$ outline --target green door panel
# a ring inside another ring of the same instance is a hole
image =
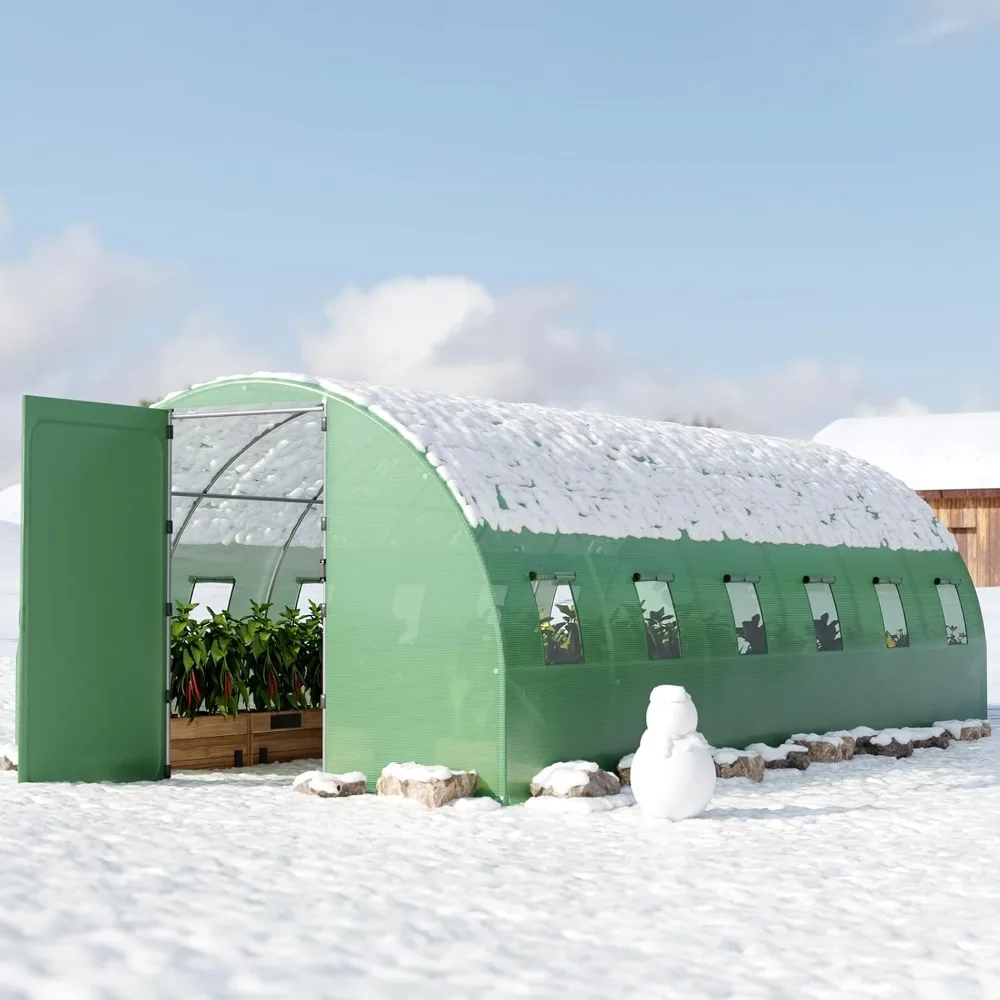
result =
[[[24,397],[22,587],[17,704],[20,781],[129,781],[162,779],[166,765],[166,645],[168,473],[167,411],[35,397]]]

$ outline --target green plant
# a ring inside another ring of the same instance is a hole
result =
[[[560,604],[555,606],[562,617],[557,620],[552,617],[544,618],[540,624],[544,647],[545,662],[548,664],[575,663],[581,662],[583,658],[582,643],[575,607],[569,604]]]
[[[644,602],[640,602],[645,624],[648,652],[651,659],[676,658],[680,657],[680,648],[678,624],[675,616],[669,613],[663,608],[651,610],[647,610]]]
[[[199,713],[204,699],[205,673],[208,662],[207,624],[192,618],[190,614],[194,605],[178,603],[175,617],[171,623],[171,671],[170,696],[178,716],[193,717]]]
[[[186,717],[207,714],[235,715],[244,710],[278,711],[289,708],[301,710],[319,706],[322,693],[323,618],[321,606],[312,604],[307,615],[289,607],[275,620],[270,619],[270,604],[252,603],[251,614],[239,620],[224,610],[204,620],[191,617],[194,605],[178,602],[171,625],[171,667],[170,694],[175,714]]]

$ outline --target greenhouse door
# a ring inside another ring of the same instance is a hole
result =
[[[25,396],[23,415],[23,501],[21,613],[17,700],[20,781],[128,781],[161,779],[167,775],[166,697],[169,450],[168,411]]]

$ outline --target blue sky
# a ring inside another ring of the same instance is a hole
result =
[[[9,217],[0,257],[0,340],[17,344],[18,391],[42,385],[95,396],[156,381],[145,355],[187,330],[178,350],[210,337],[209,370],[176,368],[184,379],[225,373],[259,359],[285,369],[325,359],[349,376],[379,377],[407,333],[404,316],[427,309],[425,355],[388,372],[399,380],[623,409],[716,413],[732,425],[803,435],[860,406],[898,408],[901,396],[933,409],[1000,405],[990,374],[1000,363],[997,336],[1000,133],[991,127],[1000,79],[1000,25],[994,0],[663,0],[618,6],[593,2],[246,2],[0,2],[0,194]],[[468,279],[490,300],[478,339],[456,330],[479,299],[461,287],[403,288],[384,350],[359,348],[358,338],[383,336],[377,320],[358,320],[375,289],[402,277]],[[66,279],[70,304],[31,328],[1,298],[19,302],[26,269],[41,286],[45,251],[87,273]],[[494,385],[483,371],[539,366],[531,345],[549,337],[574,357],[541,380],[509,378]],[[323,309],[355,288],[354,326]],[[437,312],[454,317],[450,333],[432,331]],[[63,243],[74,231],[89,249],[68,252]],[[448,352],[466,359],[439,376]],[[302,337],[328,343],[302,356]],[[55,378],[57,358],[77,359]]]

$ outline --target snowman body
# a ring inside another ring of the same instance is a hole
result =
[[[696,731],[698,718],[696,708],[683,686],[664,685],[653,689],[646,715],[647,726],[631,764],[630,781],[636,803],[643,812],[655,817],[677,821],[698,815],[706,808],[714,793],[716,784],[715,765],[711,750],[703,736]]]

